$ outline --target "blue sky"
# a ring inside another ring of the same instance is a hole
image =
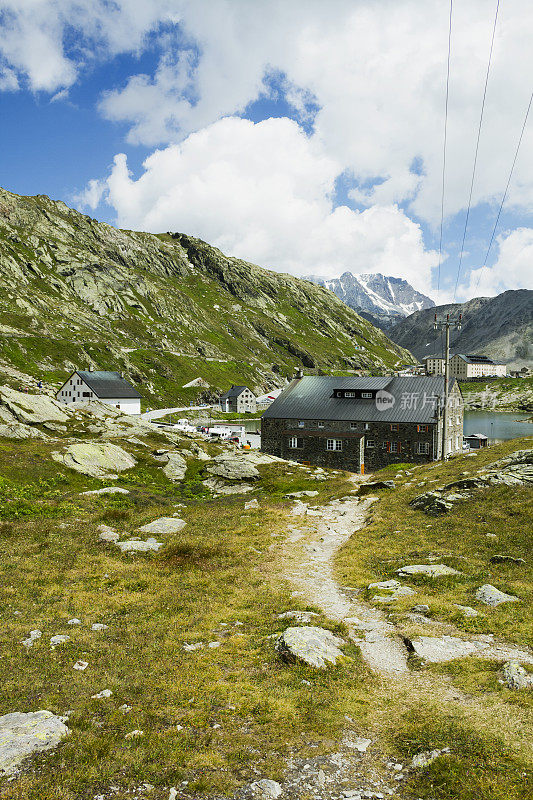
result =
[[[533,28],[533,12],[524,0],[510,0],[499,15],[473,197],[458,290],[454,292],[494,10],[485,0],[467,0],[453,16],[443,254],[440,287],[437,282],[445,72],[447,49],[446,4],[435,0],[333,1],[329,4],[300,0],[287,4],[272,0],[144,0],[104,1],[0,0],[0,103],[1,186],[22,194],[48,194],[109,223],[141,230],[178,230],[202,237],[229,253],[292,274],[332,277],[346,270],[402,276],[439,302],[531,286],[533,255],[533,119],[529,120],[487,267],[480,273],[531,90],[526,81],[533,65],[527,32]]]

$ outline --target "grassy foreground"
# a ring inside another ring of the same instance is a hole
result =
[[[327,480],[316,480],[313,472],[294,466],[260,466],[261,478],[251,494],[212,497],[200,483],[202,465],[192,459],[183,484],[169,484],[147,448],[126,444],[139,463],[118,480],[130,495],[83,496],[79,493],[103,484],[57,465],[49,456],[56,444],[29,440],[15,443],[0,439],[0,608],[3,620],[0,656],[0,714],[42,709],[69,716],[70,735],[57,749],[31,758],[14,781],[0,779],[1,800],[92,800],[96,796],[168,800],[170,786],[177,786],[181,797],[229,797],[239,787],[261,776],[282,780],[288,757],[335,752],[346,726],[374,740],[366,768],[377,771],[386,759],[406,763],[421,750],[452,746],[451,756],[405,778],[396,796],[405,800],[522,800],[531,789],[527,731],[533,719],[528,698],[501,687],[497,666],[491,662],[466,660],[427,669],[415,664],[415,681],[392,686],[369,672],[356,647],[349,644],[342,664],[325,672],[281,662],[269,637],[289,624],[277,616],[288,609],[309,608],[278,581],[276,548],[292,522],[287,491],[318,490],[312,504],[320,505],[354,488],[342,473],[330,473]],[[352,538],[338,558],[339,583],[360,587],[392,575],[401,564],[421,562],[431,554],[465,573],[443,584],[417,580],[417,597],[396,603],[393,619],[403,626],[402,613],[415,602],[427,602],[434,618],[451,622],[466,633],[491,632],[522,644],[531,641],[531,566],[488,566],[488,556],[499,551],[530,559],[527,534],[532,502],[525,492],[496,489],[436,521],[409,507],[408,500],[421,491],[530,443],[512,442],[443,466],[405,467],[412,476],[385,469],[378,477],[395,477],[398,489],[381,495],[370,524]],[[179,514],[188,524],[179,534],[161,536],[166,546],[156,554],[123,554],[113,545],[98,541],[97,525],[103,523],[134,534],[137,527],[158,517]],[[472,589],[486,581],[521,597],[520,611],[507,605],[469,620],[460,617],[452,603],[475,605]],[[321,616],[316,622],[346,637],[345,627]],[[43,634],[28,650],[20,643],[36,628]],[[50,637],[66,633],[71,640],[51,650]],[[260,508],[244,510],[244,502],[256,497]],[[72,669],[79,659],[89,663],[84,672]],[[113,691],[110,698],[92,699],[105,688]],[[105,623],[107,630],[92,631],[92,623]],[[204,646],[190,651],[183,646],[199,643]],[[459,701],[445,694],[456,690]],[[75,617],[82,625],[66,624]],[[154,789],[138,790],[146,782]]]

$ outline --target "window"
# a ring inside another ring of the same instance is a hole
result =
[[[375,444],[374,440],[367,440],[366,443],[366,448],[371,449],[375,448]]]
[[[295,437],[290,437],[289,440],[289,447],[292,449],[299,449],[303,448],[304,445],[303,438]]]
[[[305,424],[304,421],[299,421],[298,423],[298,427],[300,428],[304,428]]]
[[[420,454],[425,454],[425,455],[429,454],[429,443],[427,442],[420,442],[418,443],[417,444],[417,453]]]
[[[342,440],[338,439],[327,439],[327,444],[326,449],[329,451],[342,451]]]
[[[384,441],[381,446],[382,448],[388,451],[390,446],[390,442]]]
[[[364,423],[364,428],[365,430],[369,430],[370,428],[370,424],[368,423]]]
[[[319,427],[317,428],[324,428],[324,422],[318,422],[317,426]]]
[[[427,425],[417,425],[417,432],[421,433],[425,433],[429,432],[429,426]]]
[[[399,427],[398,423],[394,423],[390,425],[390,430],[393,432],[398,432],[399,428]]]
[[[350,424],[350,428],[352,429],[356,429],[357,427],[357,422],[351,422]]]
[[[398,453],[398,442],[391,442],[389,452],[394,453]]]
[[[82,394],[83,397],[90,398],[92,395],[93,394],[89,391],[84,391]]]
[[[354,397],[356,396],[355,392],[351,391],[346,391],[344,396],[347,397]]]
[[[372,392],[362,392],[361,395],[362,398],[372,398]]]

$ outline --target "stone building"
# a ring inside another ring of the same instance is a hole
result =
[[[256,413],[257,409],[256,396],[245,386],[233,386],[219,398],[220,405],[222,412],[247,413]]]
[[[73,373],[56,394],[56,399],[64,403],[81,403],[96,400],[115,407],[128,414],[140,414],[141,410],[140,404],[142,396],[134,387],[125,380],[119,372],[86,370],[78,370]]]
[[[487,356],[479,355],[473,355],[455,354],[450,360],[450,376],[463,380],[473,379],[487,377],[505,377],[507,373],[507,367],[505,362],[494,361]]]
[[[264,452],[287,459],[311,464],[360,472],[363,466],[367,470],[375,470],[392,463],[407,462],[424,463],[440,458],[442,449],[444,393],[444,380],[443,376],[427,377],[338,377],[306,376],[293,381],[263,414],[261,421],[261,448]],[[447,455],[461,452],[463,440],[463,399],[456,379],[451,379],[449,387]]]

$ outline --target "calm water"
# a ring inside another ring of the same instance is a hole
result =
[[[532,415],[522,412],[466,411],[464,415],[464,434],[482,433],[491,439],[500,441],[527,436],[533,436],[533,422],[520,422],[521,419],[526,419]]]

